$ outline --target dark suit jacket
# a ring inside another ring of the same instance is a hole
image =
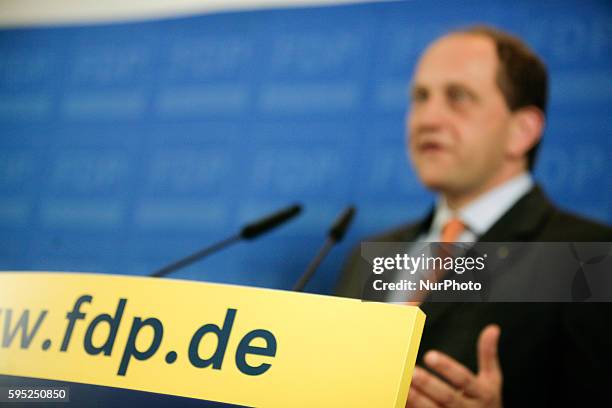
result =
[[[505,407],[551,407],[574,406],[579,407],[612,406],[612,357],[612,303],[429,303],[425,301],[421,307],[427,317],[417,362],[422,365],[423,354],[432,348],[447,353],[476,372],[477,368],[476,346],[479,333],[487,324],[495,323],[501,326],[499,353],[504,376],[503,397]],[[551,204],[539,187],[535,187],[523,197],[480,238],[480,242],[612,242],[612,229],[560,211]],[[358,248],[350,258],[340,278],[336,293],[340,296],[359,298],[370,271],[365,272],[357,265],[362,262]],[[409,224],[367,240],[369,242],[414,242],[420,234],[428,230],[433,217],[433,210],[426,219],[414,224]],[[599,397],[608,398],[605,406],[597,402]]]

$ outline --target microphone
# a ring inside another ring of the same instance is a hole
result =
[[[342,240],[353,218],[356,211],[355,207],[349,206],[340,214],[331,227],[328,232],[326,241],[325,242],[307,268],[293,287],[293,291],[301,292],[312,277],[319,266],[334,245]]]
[[[149,275],[153,277],[163,277],[198,260],[203,258],[241,240],[251,240],[277,227],[298,215],[302,209],[301,205],[297,204],[285,208],[244,226],[239,233],[231,236],[212,245],[206,247],[188,256],[163,267]]]
[[[301,205],[296,204],[267,216],[257,221],[251,223],[243,227],[239,235],[243,239],[251,240],[273,229],[299,214],[302,209]]]

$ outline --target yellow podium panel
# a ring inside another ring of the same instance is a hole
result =
[[[160,393],[254,407],[350,407],[404,408],[425,318],[419,308],[300,293],[238,286],[142,277],[67,273],[2,272],[0,276],[0,374],[84,383]]]

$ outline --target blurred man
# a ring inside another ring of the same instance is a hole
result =
[[[426,218],[368,240],[384,242],[438,241],[489,242],[535,241],[611,241],[611,229],[560,211],[552,205],[530,175],[545,123],[548,79],[545,65],[521,40],[489,27],[476,27],[447,35],[434,42],[422,55],[412,80],[411,107],[407,120],[409,155],[422,183],[440,195],[436,206]],[[408,407],[502,407],[591,406],[604,391],[609,378],[610,330],[602,317],[604,305],[569,304],[429,303],[421,305],[427,316],[418,363],[428,369],[416,367],[409,395]],[[361,255],[355,250],[340,280],[337,292],[340,296],[360,297],[368,274],[356,266]]]

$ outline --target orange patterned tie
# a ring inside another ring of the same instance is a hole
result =
[[[464,223],[458,218],[452,218],[447,221],[447,223],[443,226],[441,235],[440,242],[451,243],[456,241],[465,229]],[[423,301],[427,295],[427,293],[422,291],[417,291],[411,300],[405,303],[408,305],[413,306],[419,306]],[[427,279],[431,281],[438,281],[440,277],[435,271],[433,271]],[[441,253],[437,254],[442,257],[450,255],[446,248],[442,248]]]
[[[465,229],[465,226],[462,221],[458,218],[450,218],[447,222],[442,229],[442,232],[440,242],[455,242]]]

